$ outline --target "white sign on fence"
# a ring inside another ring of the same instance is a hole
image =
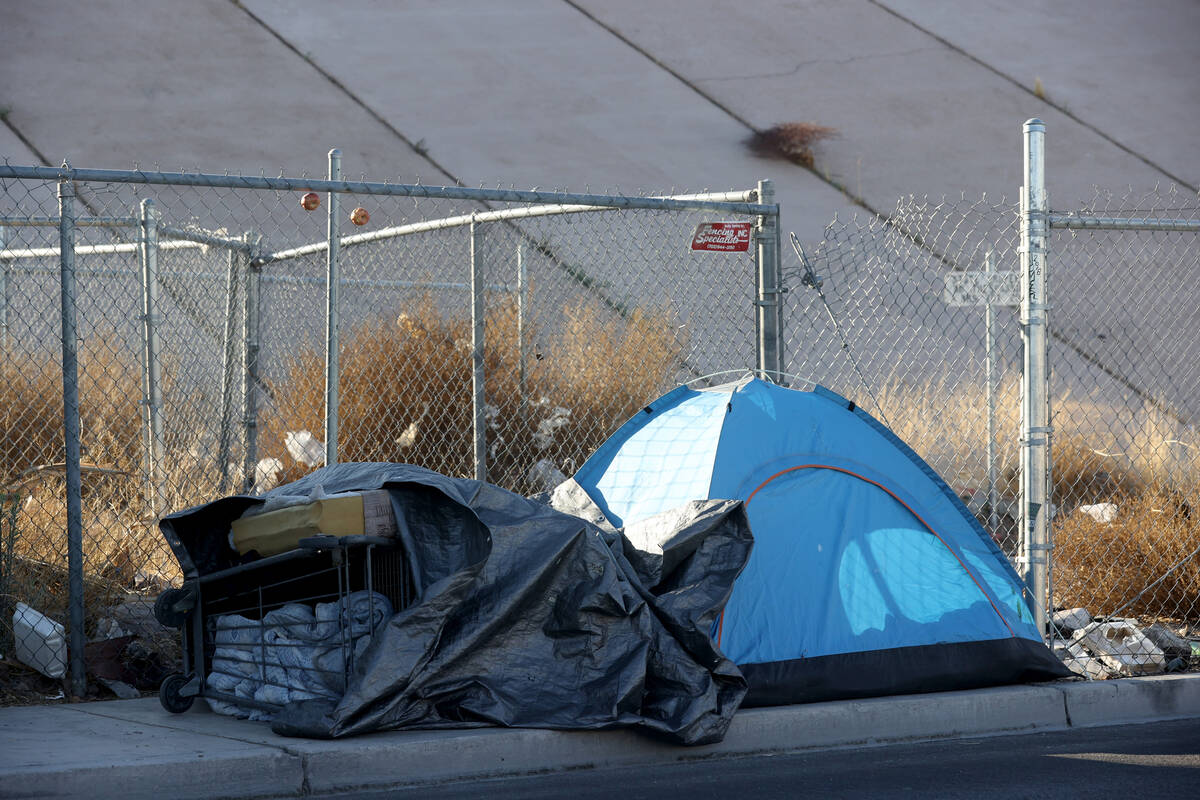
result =
[[[945,304],[952,306],[968,306],[991,305],[1016,306],[1021,302],[1020,273],[1013,271],[993,272],[970,271],[948,273],[945,277],[943,297]]]

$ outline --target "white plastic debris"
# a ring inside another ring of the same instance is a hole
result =
[[[96,627],[96,634],[93,640],[98,641],[118,638],[129,635],[119,624],[116,620],[108,617],[104,617],[99,620]]]
[[[541,459],[530,468],[527,476],[530,482],[534,484],[542,490],[547,491],[552,490],[567,479],[566,475],[556,467],[554,463],[548,459]]]
[[[533,437],[535,445],[540,449],[547,449],[553,444],[555,436],[560,429],[570,422],[571,410],[560,406],[556,406],[549,410],[548,416],[539,422],[538,427]]]
[[[395,444],[401,448],[408,448],[415,444],[423,423],[430,411],[430,404],[425,402],[422,406],[421,412],[401,433],[395,440]],[[402,314],[401,317],[406,316]]]
[[[111,690],[119,699],[135,699],[141,697],[141,692],[133,686],[121,681],[102,678],[97,678],[97,680]]]
[[[417,421],[412,421],[401,433],[395,440],[395,444],[399,447],[404,448],[411,447],[416,441],[419,429]]]
[[[64,625],[54,621],[24,603],[18,602],[13,616],[14,654],[19,661],[51,678],[62,678],[66,671],[67,651]]]
[[[1116,619],[1110,621],[1092,625],[1076,632],[1074,636],[1075,641],[1081,643],[1111,671],[1122,676],[1128,676],[1159,673],[1165,670],[1166,660],[1163,651],[1143,635],[1136,623],[1132,620]]]
[[[309,430],[289,431],[285,436],[285,445],[292,458],[297,462],[309,467],[315,467],[325,463],[324,445]]]
[[[1096,503],[1098,504],[1082,505],[1077,508],[1079,512],[1085,514],[1093,519],[1097,522],[1107,524],[1116,520],[1118,512],[1118,506],[1114,503]]]
[[[261,494],[277,486],[279,482],[279,474],[283,472],[284,466],[282,460],[275,458],[263,458],[256,465],[254,483],[252,490],[254,494]]]

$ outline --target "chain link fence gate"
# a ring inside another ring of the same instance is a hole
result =
[[[329,181],[0,166],[0,215],[5,411],[0,558],[0,652],[12,652],[15,610],[50,632],[37,662],[55,673],[70,667],[73,693],[83,694],[83,641],[125,631],[161,590],[181,578],[156,526],[160,515],[236,491],[259,491],[306,474],[335,452],[338,460],[405,461],[461,477],[474,475],[522,493],[540,490],[567,474],[636,409],[673,385],[721,370],[759,366],[764,336],[779,353],[771,307],[778,278],[777,215],[768,184],[741,192],[659,198],[341,182],[334,151]],[[715,221],[752,222],[756,247],[733,252],[706,252],[690,248],[697,225]],[[70,447],[77,393],[79,451]],[[330,307],[338,324],[325,328]]]

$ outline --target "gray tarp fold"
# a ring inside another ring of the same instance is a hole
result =
[[[744,678],[716,647],[709,633],[748,557],[753,539],[740,501],[699,501],[642,523],[627,537],[607,523],[582,491],[568,482],[543,504],[479,481],[449,478],[408,464],[333,464],[271,494],[308,495],[318,484],[328,493],[385,488],[390,494],[417,599],[376,632],[339,702],[308,700],[285,706],[272,725],[279,734],[326,738],[383,730],[484,725],[570,729],[633,727],[690,745],[720,741],[747,689]],[[237,562],[225,543],[230,521],[258,499],[234,496],[164,518],[162,528],[189,577],[210,572]]]

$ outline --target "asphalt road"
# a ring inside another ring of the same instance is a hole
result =
[[[363,800],[416,797],[431,800],[486,797],[491,800],[548,798],[646,800],[680,797],[696,800],[750,796],[757,800],[804,797],[889,798],[1118,798],[1193,796],[1200,788],[1200,720],[1181,721],[927,743],[681,763],[669,766],[579,771],[518,778],[338,795]]]

